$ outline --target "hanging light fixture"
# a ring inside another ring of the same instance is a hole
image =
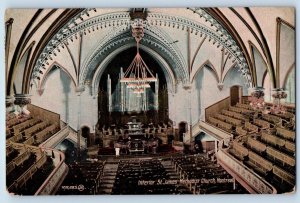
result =
[[[282,88],[279,88],[272,90],[273,94],[272,92],[273,101],[273,105],[271,109],[272,112],[276,114],[283,114],[287,111],[286,110],[284,106],[285,102],[285,100],[287,97],[287,93]]]
[[[135,94],[140,94],[144,93],[146,88],[150,88],[150,83],[152,82],[156,82],[157,78],[153,75],[148,67],[142,58],[139,52],[139,45],[141,40],[144,36],[144,19],[142,18],[136,18],[132,20],[131,28],[132,26],[132,36],[135,38],[137,47],[137,53],[133,60],[129,66],[124,74],[124,78],[121,78],[120,82],[125,83],[128,89],[132,89]]]
[[[264,110],[265,106],[264,97],[265,93],[264,95],[264,88],[262,87],[257,87],[253,88],[251,93],[251,97],[249,98],[250,104],[254,110]]]

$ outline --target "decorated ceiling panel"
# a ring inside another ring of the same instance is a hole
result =
[[[177,8],[169,9],[157,8],[144,9],[147,14],[145,21],[145,36],[141,42],[143,46],[147,47],[160,56],[161,63],[165,63],[169,68],[169,81],[173,80],[180,83],[187,84],[191,82],[194,74],[205,64],[214,69],[218,76],[218,83],[223,83],[227,72],[234,67],[238,68],[248,87],[257,86],[255,63],[251,56],[250,43],[254,45],[266,63],[271,79],[275,81],[276,61],[274,54],[274,44],[270,45],[276,34],[271,26],[276,25],[276,22],[268,23],[264,20],[260,20],[259,8]],[[101,63],[106,57],[123,46],[134,42],[130,32],[131,19],[129,14],[132,9],[127,8],[121,9],[53,9],[24,11],[28,16],[22,20],[16,19],[13,27],[23,22],[33,34],[20,40],[20,53],[24,52],[31,42],[36,41],[29,57],[25,72],[23,92],[29,92],[30,85],[38,84],[40,89],[44,77],[47,77],[48,70],[56,63],[63,67],[74,79],[77,86],[83,86],[90,83],[95,78],[95,74]],[[270,9],[265,12],[273,18],[279,17],[284,18],[293,25],[293,19],[289,8],[278,11]],[[16,61],[21,59],[15,48],[17,42],[12,42],[8,54],[9,60],[14,56]],[[7,70],[7,77],[13,79],[18,67],[15,63],[8,63]],[[11,32],[11,38],[15,40],[20,33]],[[7,88],[8,94],[12,93],[12,85]],[[30,18],[34,19],[32,23],[26,23]],[[8,16],[14,16],[8,10]],[[259,28],[256,21],[259,20]],[[275,11],[280,13],[274,15]],[[263,40],[267,36],[268,40]]]

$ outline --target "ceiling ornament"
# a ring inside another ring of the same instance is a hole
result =
[[[193,34],[201,36],[205,35],[209,38],[211,43],[219,48],[226,50],[233,62],[236,62],[243,77],[248,85],[251,86],[251,78],[248,65],[244,56],[237,44],[227,31],[210,15],[200,8],[188,8],[201,17],[205,18],[206,22],[212,25],[208,26],[183,17],[170,15],[162,13],[147,13],[147,20],[143,20],[145,25],[144,28],[149,29],[153,27],[166,26],[184,30],[188,30]],[[131,17],[129,12],[118,12],[99,15],[91,14],[98,11],[95,9],[86,9],[80,13],[69,21],[63,28],[59,30],[57,34],[51,39],[43,50],[35,64],[32,73],[31,79],[40,79],[40,77],[45,71],[45,66],[49,66],[49,61],[54,56],[71,40],[77,37],[78,33],[88,34],[96,30],[103,29],[109,27],[114,28],[118,28],[122,27],[123,32],[124,31],[131,27]],[[114,32],[113,28],[110,33],[111,34],[115,33]]]

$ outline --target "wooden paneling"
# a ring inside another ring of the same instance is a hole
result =
[[[212,116],[217,113],[221,111],[223,109],[228,109],[230,104],[230,97],[228,97],[210,106],[205,109],[205,119],[207,122],[208,117]]]
[[[27,107],[27,108],[31,113],[34,117],[37,117],[41,119],[41,120],[45,119],[46,120],[51,121],[51,123],[60,123],[60,115],[51,111],[44,109],[40,107],[36,106],[32,104],[28,104]]]

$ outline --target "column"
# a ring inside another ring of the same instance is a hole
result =
[[[15,94],[14,96],[15,100],[14,98],[14,103],[15,105],[13,109],[15,114],[17,114],[17,115],[21,113],[27,115],[31,114],[30,113],[27,109],[27,105],[31,103],[30,95],[28,94]],[[10,96],[10,100],[9,97],[7,98],[11,101],[12,101],[12,99]]]
[[[77,94],[78,100],[77,117],[77,159],[80,160],[81,158],[81,131],[80,127],[81,123],[81,95],[84,90],[84,87],[76,87],[76,90],[75,90]]]
[[[5,79],[7,85],[8,83],[7,84],[9,70],[8,65],[8,61],[9,51],[11,36],[12,25],[14,21],[13,17],[12,19],[11,17],[7,22],[6,20],[5,35],[5,54],[6,68],[5,66],[6,70],[6,72]]]
[[[93,112],[93,129],[92,133],[94,130],[95,136],[96,134],[96,125],[98,121],[98,111],[99,113],[98,107],[99,109],[98,104],[98,95],[99,94],[93,96],[93,106],[96,108]]]
[[[146,111],[147,109],[147,95],[146,90],[147,90],[144,86],[143,100],[143,111]]]
[[[120,87],[121,91],[120,89],[121,93],[121,112],[124,112],[125,110],[124,103],[125,105],[124,96],[124,83],[123,82],[119,83],[121,84],[121,89]],[[124,76],[123,68],[121,67],[120,76],[120,78],[121,80]]]
[[[189,115],[190,119],[189,117],[190,121],[190,131],[189,129],[190,133],[190,144],[192,144],[192,140],[193,142],[192,137],[192,106],[191,102],[192,104],[191,97],[191,86],[189,89]]]
[[[6,111],[9,112],[13,111],[14,107],[14,100],[15,100],[14,96],[6,96]]]
[[[192,111],[191,96],[191,91],[192,87],[191,84],[185,84],[183,88],[188,91],[188,102],[189,108],[188,106],[189,122],[189,132],[190,142],[190,146],[192,143]]]
[[[108,100],[108,109],[110,113],[112,110],[112,104],[111,89],[111,81],[109,73],[108,75],[107,82],[107,86]]]
[[[173,93],[172,92],[172,96],[174,104],[173,105],[174,107],[172,111],[173,111],[173,115],[172,126],[172,132],[175,140],[179,140],[176,136],[176,129],[175,131],[176,127],[176,105],[175,100],[176,102],[175,98],[175,94]]]
[[[155,83],[155,110],[158,110],[159,106],[158,102],[158,98],[159,84],[158,74],[156,74],[156,77],[157,81]]]

